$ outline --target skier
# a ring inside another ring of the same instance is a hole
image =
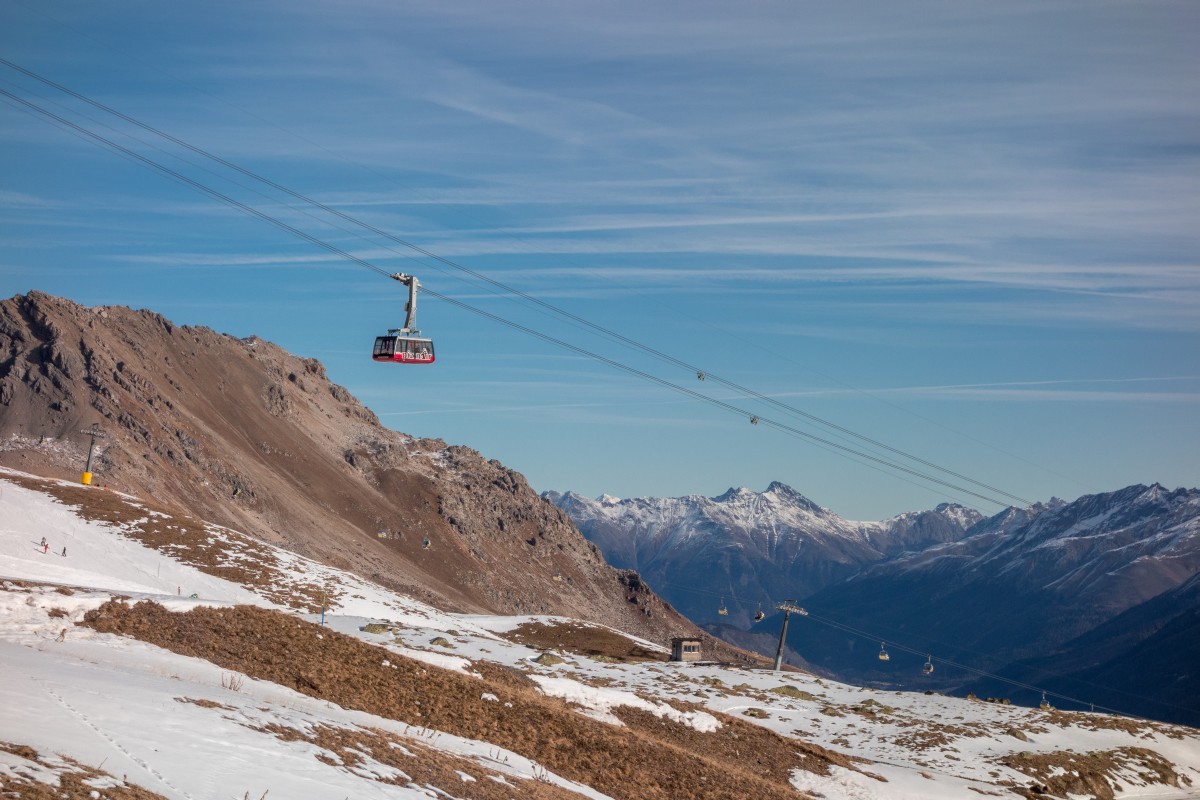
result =
[[[67,553],[67,549],[64,545],[64,547],[61,554],[62,557],[66,557]]]
[[[45,548],[47,544],[47,539],[43,536],[39,544],[39,546]]]
[[[43,538],[43,552],[44,554],[48,553],[48,544]]]

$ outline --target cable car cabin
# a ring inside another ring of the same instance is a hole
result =
[[[404,327],[388,329],[386,334],[376,338],[372,357],[374,361],[402,364],[431,364],[435,361],[433,340],[421,336],[415,325],[416,304],[419,281],[416,277],[402,273],[398,273],[391,276],[395,280],[402,282],[409,290]]]
[[[434,346],[432,339],[390,334],[376,337],[372,357],[374,361],[402,364],[433,364],[435,359]]]

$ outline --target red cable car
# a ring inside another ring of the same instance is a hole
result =
[[[398,273],[391,276],[409,287],[409,298],[406,307],[407,316],[404,327],[399,329],[389,329],[386,334],[375,339],[372,357],[374,361],[398,364],[433,364],[435,359],[434,346],[432,339],[419,336],[421,332],[413,327],[416,308],[416,298],[419,282],[415,276]]]
[[[432,364],[435,359],[433,343],[431,339],[400,335],[398,330],[393,329],[388,331],[387,335],[377,337],[374,345],[372,359],[381,362],[408,364]]]

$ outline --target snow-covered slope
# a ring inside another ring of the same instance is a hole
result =
[[[651,795],[683,798],[814,797],[845,800],[994,796],[1035,785],[1057,797],[1196,797],[1200,776],[1200,731],[1125,719],[1023,708],[933,695],[886,693],[818,680],[810,675],[649,660],[662,643],[629,640],[607,629],[556,618],[456,616],[221,528],[167,515],[145,502],[145,516],[107,522],[0,475],[0,795],[84,798],[621,798]],[[210,625],[237,615],[236,603],[286,612],[241,614],[266,622],[250,639],[211,635]],[[334,646],[356,673],[326,678],[319,653]],[[377,687],[405,693],[390,715],[366,709]],[[621,639],[639,659],[607,657],[591,646]],[[620,744],[641,755],[624,764],[603,761]],[[121,616],[150,620],[114,632]],[[318,609],[322,595],[328,603],[323,627]]]
[[[606,495],[594,500],[572,493],[547,492],[543,495],[562,508],[614,566],[638,570],[652,587],[696,623],[715,622],[721,597],[730,613],[719,621],[745,628],[758,608],[786,598],[798,600],[863,568],[904,551],[956,540],[982,516],[975,511],[947,503],[931,511],[915,512],[878,522],[848,521],[809,500],[790,487],[776,481],[761,493],[740,487],[717,497],[645,498],[622,500]]]

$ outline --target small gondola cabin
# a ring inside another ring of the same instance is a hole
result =
[[[374,361],[404,364],[433,364],[435,359],[434,347],[432,339],[389,334],[377,337],[374,345],[372,357]]]

